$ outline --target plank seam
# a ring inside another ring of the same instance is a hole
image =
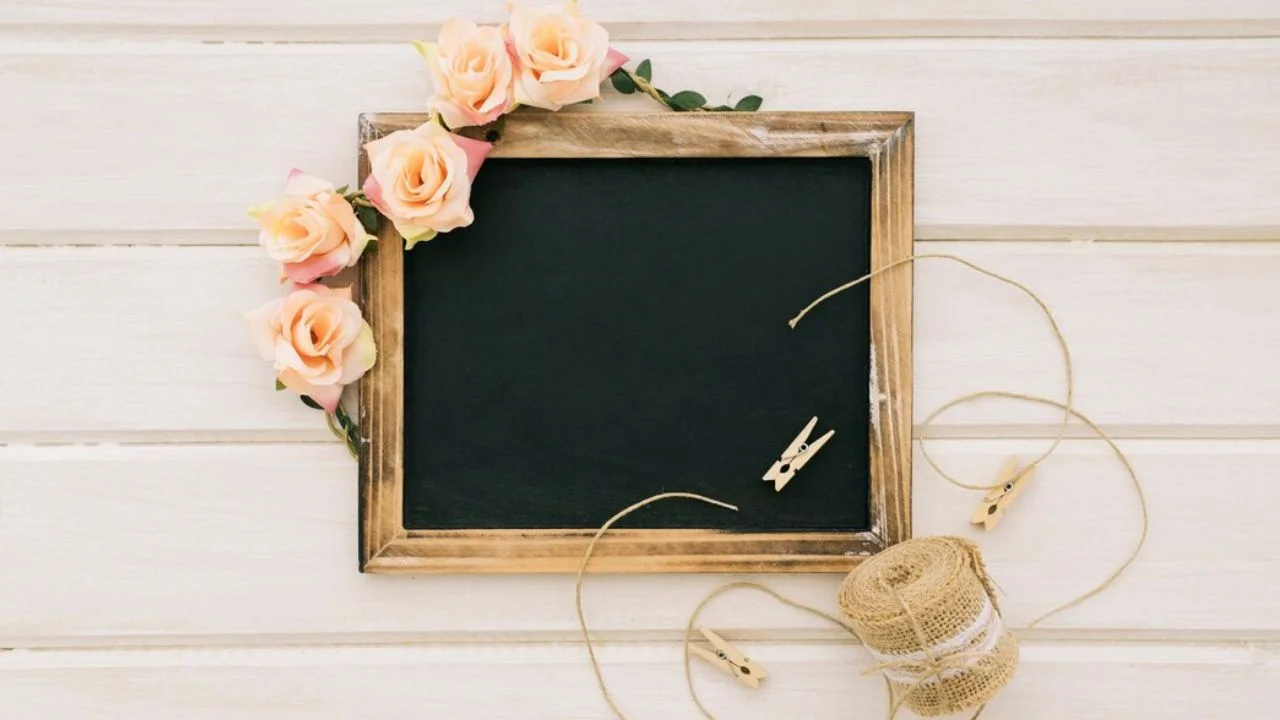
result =
[[[1224,243],[1257,244],[1280,242],[1280,226],[1055,226],[932,225],[916,224],[915,241],[935,242],[996,243],[1000,242],[1173,244]],[[0,248],[163,247],[257,247],[257,231],[251,228],[228,227],[224,228],[64,229],[0,229]]]
[[[603,21],[618,41],[699,41],[876,40],[937,39],[1115,40],[1119,41],[1166,40],[1271,39],[1280,37],[1280,18],[1212,20],[1024,20],[820,20],[745,22],[669,22]],[[176,40],[210,45],[240,43],[283,45],[332,44],[385,44],[405,42],[409,39],[402,24],[376,23],[365,25],[256,25],[104,23],[100,25],[76,23],[25,23],[9,21],[0,24],[0,39],[32,41],[77,41],[100,39],[135,42]],[[440,23],[423,23],[414,37],[435,37]]]

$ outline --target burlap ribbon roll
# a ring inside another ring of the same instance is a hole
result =
[[[847,577],[838,591],[841,609],[879,664],[872,669],[884,672],[894,694],[891,716],[904,705],[920,716],[936,716],[981,707],[1010,681],[1020,656],[1016,639],[1003,625],[995,595],[976,544],[958,537],[920,537],[893,547],[867,560]]]

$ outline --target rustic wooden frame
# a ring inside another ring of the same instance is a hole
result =
[[[913,117],[912,113],[809,112],[612,114],[610,113],[517,113],[509,116],[490,158],[589,157],[859,156],[872,162],[872,268],[911,255],[913,238]],[[708,530],[615,530],[599,542],[591,569],[610,572],[846,572],[868,555],[911,537],[912,276],[909,265],[871,280],[873,367],[879,421],[871,428],[871,530],[862,532],[742,533]],[[592,530],[409,530],[403,524],[403,249],[396,232],[385,222],[378,249],[362,262],[359,297],[379,347],[379,362],[360,382],[360,427],[367,440],[360,454],[360,569],[372,573],[472,572],[576,572]],[[360,116],[360,180],[369,172],[363,144],[397,130],[415,127],[428,118],[412,114],[371,114]]]

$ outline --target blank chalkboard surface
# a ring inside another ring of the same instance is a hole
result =
[[[361,263],[358,299],[380,350],[377,364],[360,379],[360,569],[365,572],[575,572],[600,525],[622,509],[661,493],[696,493],[738,506],[739,513],[688,500],[664,500],[628,516],[597,543],[588,569],[605,572],[847,572],[863,558],[910,537],[912,270],[901,262],[913,248],[913,116],[909,113],[842,112],[674,113],[515,112],[496,127],[463,130],[496,142],[471,188],[475,222],[406,251],[390,222],[381,224],[378,249]],[[762,477],[815,415],[813,438],[836,432],[780,493]],[[424,115],[362,115],[360,144],[431,121]],[[793,331],[787,321],[825,292],[886,264],[892,269],[816,308]],[[361,180],[368,173],[368,157],[361,151]]]
[[[868,529],[869,302],[865,285],[823,308],[800,329],[791,330],[785,321],[820,293],[868,271],[870,260],[870,161],[861,157],[830,158],[562,159],[499,159],[486,162],[473,189],[474,224],[414,248],[405,258],[404,514],[406,528],[595,528],[624,506],[658,492],[686,489],[740,505],[738,515],[695,503],[671,504],[634,517],[630,527],[730,529],[740,531]],[[814,437],[834,427],[836,435],[781,493],[760,477],[813,415],[820,417]]]

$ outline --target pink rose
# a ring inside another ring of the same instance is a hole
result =
[[[293,169],[288,176],[282,198],[252,209],[250,213],[262,225],[258,240],[270,257],[282,264],[282,276],[296,283],[305,284],[337,273],[356,264],[372,236],[367,233],[359,221],[351,205],[331,184]]]
[[[333,289],[320,285],[303,285],[295,288],[288,296],[268,303],[244,315],[262,358],[272,361],[279,381],[293,391],[309,397],[330,413],[336,411],[344,386],[357,380],[374,365],[377,354],[371,328],[363,319],[359,307],[352,301],[350,288]]]
[[[436,121],[430,121],[413,130],[400,130],[365,145],[370,164],[370,172],[363,188],[367,198],[391,221],[406,242],[406,250],[421,241],[429,240],[439,233],[470,225],[475,218],[469,204],[472,180],[493,145],[451,134]]]
[[[627,61],[627,57],[609,47],[608,33],[598,23],[580,16],[575,1],[564,5],[529,8],[512,3],[508,29],[508,40],[516,67],[516,99],[518,103],[553,110],[600,96],[600,84]]]
[[[428,108],[438,113],[450,128],[489,124],[514,107],[514,72],[501,27],[480,27],[469,21],[454,18],[443,25],[437,44],[414,42],[415,46],[427,62],[433,80],[434,92]]]

